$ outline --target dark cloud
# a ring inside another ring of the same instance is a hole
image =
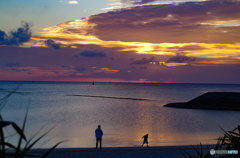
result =
[[[63,68],[69,68],[69,66],[65,65],[60,66]]]
[[[87,69],[83,68],[76,67],[74,68],[77,72],[81,72],[80,73],[85,71]]]
[[[15,68],[10,68],[9,71],[16,72],[21,72],[22,70]]]
[[[8,63],[6,64],[5,65],[5,66],[10,67],[20,67],[21,66],[20,63]]]
[[[148,68],[145,66],[142,67],[140,67],[140,69],[145,70]]]
[[[83,51],[79,54],[82,56],[87,57],[106,57],[106,53],[102,52],[99,52],[86,50],[87,51]],[[77,57],[76,55],[75,57]]]
[[[4,43],[5,39],[6,41],[7,36],[5,32],[0,30],[0,44],[3,43]]]
[[[142,42],[161,43],[165,42],[174,43],[186,43],[190,42],[203,43],[233,43],[240,42],[240,25],[231,25],[231,21],[239,21],[240,13],[240,1],[220,0],[216,0],[214,1],[208,1],[190,2],[173,4],[149,5],[117,10],[92,16],[88,19],[90,23],[96,24],[95,27],[89,29],[88,32],[103,40],[110,41],[123,41],[130,42],[135,41]],[[72,29],[68,31],[75,31],[78,29]]]
[[[173,57],[172,57],[167,60],[166,63],[185,63],[192,62],[196,60],[197,59],[193,57],[189,57],[184,55],[178,55]]]
[[[50,39],[49,39],[45,41],[45,45],[51,48],[56,49],[56,50],[61,48],[61,44],[60,43],[56,43],[54,40]]]
[[[1,73],[0,80],[13,80],[17,78],[18,80],[49,81],[49,80],[56,81],[93,81],[91,80],[100,81],[111,81],[114,79],[129,81],[136,81],[142,78],[152,81],[167,82],[177,82],[198,83],[202,82],[223,83],[239,83],[240,73],[240,65],[228,64],[233,62],[228,59],[219,59],[219,61],[223,60],[227,62],[226,64],[202,64],[196,65],[196,63],[202,60],[198,58],[195,63],[193,58],[179,55],[170,57],[169,56],[165,56],[131,53],[116,53],[110,48],[101,48],[97,46],[91,50],[99,50],[99,52],[105,52],[109,58],[114,57],[115,61],[107,60],[101,60],[107,58],[88,58],[79,56],[78,60],[74,60],[73,56],[76,52],[83,52],[86,48],[77,49],[63,48],[59,50],[55,50],[39,47],[26,48],[18,47],[0,47],[0,75]],[[191,64],[194,62],[194,66],[175,66],[171,67],[165,66],[146,64],[149,62],[157,62],[158,59],[161,60],[169,59],[168,62],[187,62]],[[106,73],[107,71],[111,72],[111,70],[125,70],[114,73]],[[239,63],[239,59],[234,59],[234,61]],[[130,65],[130,63],[135,61],[135,65]],[[28,71],[32,73],[31,75],[27,75]],[[214,61],[216,59],[208,59]],[[135,60],[130,60],[131,58]]]
[[[15,31],[13,31],[8,34],[7,35],[4,31],[0,30],[0,45],[9,45],[18,46],[23,44],[24,43],[29,41],[31,37],[31,33],[30,26],[28,23],[24,23],[26,24],[23,24],[23,26],[19,28]]]
[[[139,60],[135,60],[134,62],[130,63],[130,65],[141,65],[150,64],[150,62],[154,62],[155,61],[155,57],[152,57],[148,59],[147,58],[143,58]]]
[[[156,1],[157,0],[122,0],[123,3],[127,3],[140,4],[144,4]]]

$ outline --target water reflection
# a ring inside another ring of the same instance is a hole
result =
[[[220,126],[226,129],[231,129],[239,124],[240,117],[239,112],[229,111],[218,111],[175,109],[162,107],[163,104],[174,101],[185,101],[199,95],[204,91],[212,90],[227,91],[240,91],[240,86],[202,85],[160,85],[116,84],[96,84],[92,86],[84,84],[24,84],[19,89],[24,92],[32,92],[25,95],[14,95],[8,103],[4,111],[4,118],[15,121],[21,125],[29,98],[31,98],[31,105],[29,117],[27,124],[28,129],[27,134],[31,134],[43,125],[50,127],[56,126],[55,130],[51,132],[48,138],[54,137],[54,139],[43,147],[48,147],[61,140],[69,140],[59,147],[95,147],[95,137],[94,132],[98,124],[101,124],[104,133],[103,140],[103,146],[140,146],[142,142],[141,138],[144,134],[149,133],[149,146],[170,145],[182,145],[197,144],[201,142],[210,144],[216,142],[215,138],[221,134]],[[156,101],[126,100],[122,99],[100,98],[92,97],[88,98],[67,96],[66,94],[73,94],[97,96],[112,96],[136,98],[149,98]],[[9,89],[14,85],[9,86],[0,84],[2,88]]]
[[[72,129],[64,131],[64,136],[75,141],[64,145],[75,146],[93,146],[95,142],[94,134],[95,126],[98,124],[102,124],[102,128],[104,132],[103,143],[104,146],[138,146],[142,143],[141,138],[144,134],[148,133],[150,134],[149,139],[150,145],[154,146],[161,145],[180,145],[197,144],[201,142],[210,144],[216,142],[215,138],[221,133],[219,126],[227,128],[226,122],[231,122],[236,119],[230,115],[223,121],[219,122],[219,116],[226,116],[226,112],[216,111],[208,112],[204,111],[176,109],[171,109],[152,105],[152,102],[130,102],[122,103],[123,105],[116,104],[115,106],[111,105],[115,102],[104,104],[99,100],[99,104],[96,108],[87,107],[80,108],[69,114],[65,113],[68,117],[64,119],[71,120],[76,120],[62,128]],[[229,112],[236,116],[240,114],[237,112]],[[227,127],[230,128],[235,126],[233,124]]]

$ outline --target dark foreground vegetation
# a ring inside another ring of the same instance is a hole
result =
[[[184,151],[184,154],[186,158],[240,158],[240,124],[238,127],[230,131],[226,131],[223,129],[221,130],[225,133],[222,134],[224,135],[219,137],[216,144],[214,148],[210,147],[206,150],[203,150],[202,145],[203,144],[200,144],[201,148],[199,149],[198,149],[194,147],[193,148],[195,152],[195,154],[192,154],[186,151]],[[238,151],[236,152],[238,153],[234,152],[231,154],[219,154],[215,151]],[[212,150],[215,152],[210,152]]]
[[[44,153],[40,155],[31,152],[32,148],[44,137],[51,131],[49,130],[41,135],[39,130],[31,137],[29,138],[25,135],[26,119],[27,121],[28,111],[29,108],[27,108],[25,116],[23,120],[23,123],[21,127],[19,125],[12,121],[8,120],[4,120],[1,113],[2,110],[6,104],[9,97],[13,94],[17,92],[17,88],[16,90],[11,91],[6,95],[4,97],[0,98],[0,158],[16,158],[31,157],[35,157],[46,158],[61,142],[59,142],[56,144],[51,148]],[[9,130],[5,129],[9,126],[13,127],[12,128],[12,130],[14,130],[16,134],[12,135],[9,135]],[[8,138],[14,137],[17,135],[18,137],[18,141],[14,143],[7,141],[11,139]]]

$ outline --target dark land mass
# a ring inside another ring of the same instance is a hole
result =
[[[238,92],[208,92],[204,94],[187,102],[181,103],[170,103],[163,106],[167,107],[179,108],[198,109],[219,110],[240,110],[240,93]]]

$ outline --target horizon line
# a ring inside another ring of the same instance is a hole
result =
[[[239,85],[240,83],[212,83],[208,82],[210,83],[200,82],[165,82],[149,81],[65,81],[49,80],[50,81],[46,80],[39,81],[35,80],[0,80],[0,82],[40,82],[45,83],[43,82],[60,83],[94,83],[92,82],[97,83],[127,83],[132,84],[130,83],[135,84],[216,84],[233,85]]]

